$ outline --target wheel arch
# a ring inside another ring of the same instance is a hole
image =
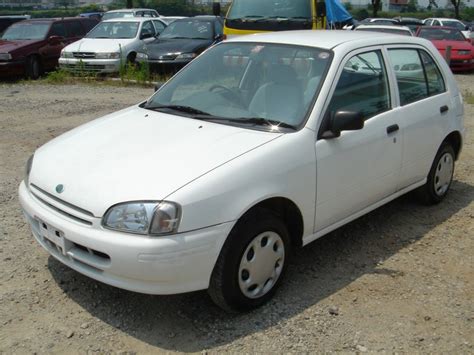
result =
[[[455,154],[456,161],[459,157],[462,147],[462,136],[460,132],[458,131],[454,131],[452,132],[446,136],[442,143],[443,144],[447,143],[451,145],[453,147]]]
[[[249,215],[256,212],[261,209],[269,211],[281,219],[287,228],[293,246],[297,247],[301,247],[302,243],[304,227],[304,222],[302,214],[298,206],[291,200],[285,197],[270,197],[256,203],[246,210],[238,219],[236,223],[237,224],[243,219]]]

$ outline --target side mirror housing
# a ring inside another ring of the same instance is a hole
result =
[[[145,39],[153,37],[153,34],[149,32],[145,32],[147,33],[143,33],[140,35],[140,39]]]
[[[51,45],[56,45],[61,43],[63,39],[63,37],[55,35],[48,37],[48,43]]]
[[[364,127],[364,115],[360,112],[339,110],[334,114],[331,115],[328,128],[321,136],[326,139],[339,137],[342,131],[350,131],[359,130]]]

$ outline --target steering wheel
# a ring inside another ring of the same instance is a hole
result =
[[[240,95],[231,89],[221,85],[217,84],[215,84],[208,89],[212,92],[218,90],[223,90],[225,93],[222,95],[226,98],[227,98],[237,104],[241,107],[244,108],[245,106]]]

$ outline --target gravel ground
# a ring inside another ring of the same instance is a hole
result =
[[[55,86],[11,83],[0,85],[0,274],[0,353],[148,353],[153,351],[180,352],[320,352],[341,351],[345,352],[474,353],[474,203],[474,152],[472,135],[467,137],[461,158],[457,165],[451,193],[441,205],[430,207],[421,206],[409,196],[402,197],[296,252],[281,289],[269,304],[248,314],[229,316],[212,304],[205,292],[171,296],[149,296],[117,289],[89,279],[65,267],[47,254],[34,240],[21,214],[17,196],[17,188],[23,176],[24,163],[35,148],[75,126],[140,101],[152,93],[151,89],[98,86]],[[457,79],[464,92],[470,90],[474,75],[458,75]],[[466,127],[473,130],[474,105],[466,105]]]

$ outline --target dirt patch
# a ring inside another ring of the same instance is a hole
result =
[[[34,240],[21,214],[16,190],[23,177],[24,164],[35,148],[77,125],[141,101],[153,93],[151,89],[92,86],[51,86],[32,84],[0,84],[0,268],[0,353],[57,352],[114,352],[147,353],[154,351],[206,352],[277,352],[376,351],[397,352],[472,353],[474,342],[474,162],[473,137],[468,134],[460,160],[457,164],[452,191],[441,205],[430,207],[421,206],[406,195],[296,252],[281,289],[269,304],[249,314],[229,316],[213,305],[204,291],[174,296],[150,296],[125,291],[99,283],[65,267],[47,254]],[[474,106],[466,103],[465,123],[469,132],[473,130]],[[474,76],[457,75],[462,92],[470,91]]]

